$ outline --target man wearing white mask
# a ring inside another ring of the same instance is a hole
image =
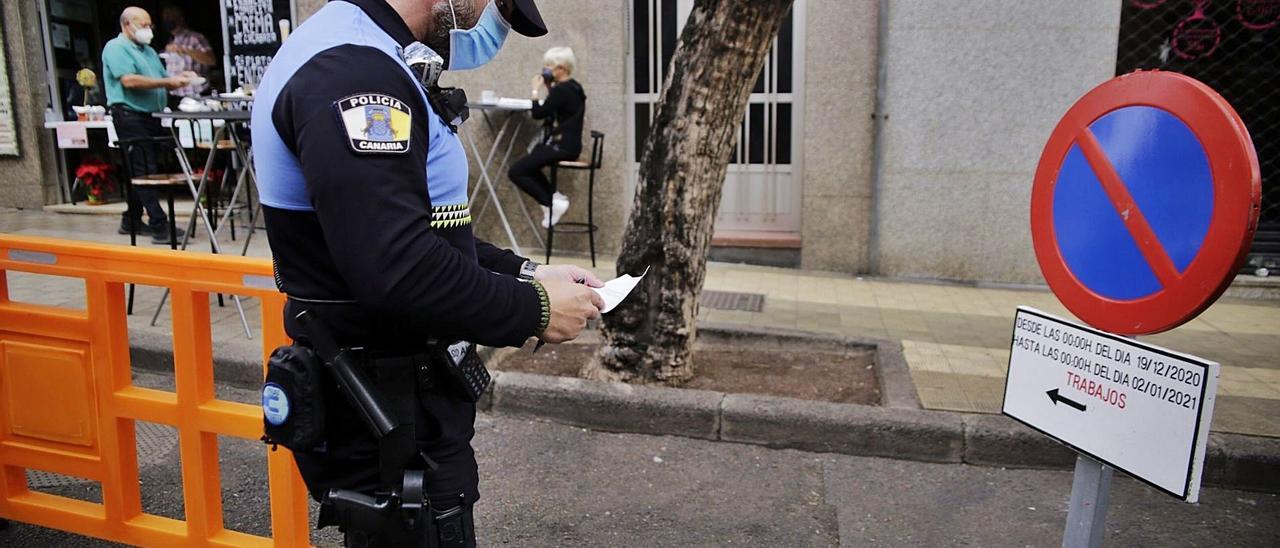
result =
[[[164,109],[167,103],[167,91],[186,86],[195,75],[189,72],[167,77],[165,67],[155,50],[149,46],[154,34],[150,14],[139,7],[126,7],[120,17],[121,34],[104,45],[102,56],[105,93],[117,136],[121,141],[167,135],[159,120],[151,115]],[[128,234],[131,230],[139,234],[150,235],[154,244],[168,244],[170,240],[166,216],[153,190],[135,187],[130,195],[130,200],[119,230],[120,234]],[[132,176],[137,177],[158,172],[159,151],[152,144],[134,147],[129,158]],[[148,224],[140,222],[144,207],[148,216]],[[182,239],[182,231],[178,228],[177,238]]]
[[[479,497],[477,464],[470,443],[474,433],[475,404],[489,381],[473,345],[520,346],[531,336],[554,344],[575,338],[604,304],[590,287],[604,285],[591,273],[575,266],[543,266],[474,238],[467,199],[468,163],[455,128],[467,118],[462,92],[436,86],[441,71],[475,69],[495,57],[511,30],[530,37],[547,32],[533,0],[339,0],[329,2],[295,31],[276,54],[258,86],[251,125],[259,190],[280,288],[286,293],[285,330],[297,343],[273,353],[263,391],[264,424],[268,441],[289,447],[312,496],[322,504],[317,526],[339,526],[348,546],[475,546],[472,507]]]

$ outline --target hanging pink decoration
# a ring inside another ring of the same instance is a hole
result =
[[[1237,0],[1236,11],[1237,20],[1245,27],[1252,30],[1265,30],[1275,26],[1280,22],[1280,0]]]
[[[1222,37],[1222,31],[1219,25],[1204,14],[1211,0],[1196,0],[1195,7],[1193,14],[1176,25],[1172,33],[1171,44],[1172,50],[1181,58],[1191,60],[1209,57],[1220,45]]]

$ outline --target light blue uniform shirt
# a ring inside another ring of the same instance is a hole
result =
[[[261,202],[267,206],[294,211],[313,211],[298,160],[277,132],[272,120],[272,110],[280,93],[294,73],[314,56],[333,47],[348,44],[372,47],[381,51],[396,61],[410,79],[415,77],[400,55],[399,45],[360,8],[347,2],[329,2],[291,34],[274,57],[258,87],[252,118],[255,164]],[[426,114],[429,138],[425,178],[432,207],[438,209],[466,205],[469,166],[461,141],[434,111]],[[423,102],[429,104],[423,91],[419,89]],[[415,142],[411,146],[423,146]]]
[[[148,45],[138,44],[122,33],[105,44],[102,55],[104,85],[108,105],[122,104],[133,110],[150,113],[163,111],[167,104],[167,93],[164,88],[144,89],[130,89],[123,86],[120,78],[132,74],[152,78],[163,78],[167,76],[165,67],[155,50]]]

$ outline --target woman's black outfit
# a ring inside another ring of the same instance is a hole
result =
[[[546,137],[526,156],[517,161],[508,171],[509,179],[543,206],[551,206],[553,193],[549,181],[541,169],[560,161],[577,159],[581,152],[583,123],[586,96],[582,86],[575,80],[571,79],[553,85],[549,90],[547,98],[541,103],[534,101],[531,113],[534,119],[542,119],[546,128]]]

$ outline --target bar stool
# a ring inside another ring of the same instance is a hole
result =
[[[216,182],[216,189],[212,178],[207,182],[205,190],[206,206],[209,212],[213,229],[217,231],[219,224],[219,216],[218,211],[223,201],[229,177],[232,172],[232,162],[228,160],[227,165],[220,180]],[[236,149],[234,142],[230,139],[219,139],[215,142],[196,138],[195,143],[195,149],[205,151],[208,155],[206,163],[206,169],[211,169],[214,164],[213,156],[219,152],[225,152],[229,154]],[[230,217],[231,238],[233,242],[236,238],[234,217]],[[228,207],[234,210],[236,205],[228,203]]]
[[[599,227],[594,223],[593,206],[594,183],[596,171],[601,167],[602,159],[604,134],[594,130],[590,132],[592,141],[592,149],[589,161],[562,161],[552,164],[550,181],[552,194],[558,191],[558,174],[560,169],[575,170],[584,170],[589,171],[587,203],[588,209],[587,222],[562,222],[557,225],[549,225],[547,229],[546,250],[546,263],[550,264],[553,240],[557,227],[569,227],[564,233],[586,233],[589,238],[589,246],[593,269],[596,265],[596,257],[594,236]]]
[[[174,191],[178,189],[187,190],[185,177],[181,174],[155,174],[130,178],[129,187],[138,187],[153,188],[164,192],[167,200],[168,214],[169,243],[171,250],[176,250],[178,246],[176,231],[175,204]],[[131,244],[136,246],[136,226],[131,229]]]

